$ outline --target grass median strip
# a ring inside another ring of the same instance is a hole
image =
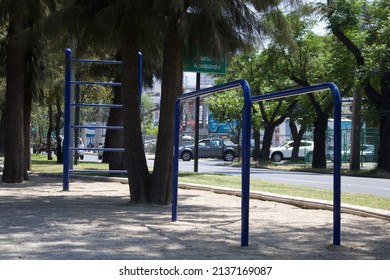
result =
[[[320,189],[312,187],[297,186],[266,181],[252,178],[250,189],[254,191],[260,191],[284,195],[317,199],[332,201],[333,197],[333,191]],[[224,174],[207,174],[188,172],[179,172],[179,182],[234,188],[241,189],[241,177]],[[390,210],[390,198],[380,197],[364,194],[347,193],[342,192],[342,203],[368,207],[385,210]],[[32,155],[32,171],[39,173],[53,173],[62,174],[63,170],[62,164],[56,164],[55,160],[47,161],[47,155]],[[108,164],[96,162],[80,161],[78,165],[75,165],[74,169],[103,170],[108,170]],[[98,174],[92,173],[87,175],[95,175],[106,176],[107,172]]]
[[[333,191],[320,189],[312,187],[307,187],[276,183],[251,178],[250,189],[253,191],[260,191],[297,197],[301,197],[332,201],[333,199]],[[186,183],[200,184],[234,188],[241,188],[241,177],[223,174],[200,174],[189,172],[179,173],[179,182]],[[386,210],[390,210],[390,198],[379,197],[365,194],[347,193],[342,192],[342,203],[368,207]]]

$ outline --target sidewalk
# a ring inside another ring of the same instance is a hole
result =
[[[215,193],[210,191],[179,189],[179,213],[177,222],[171,222],[171,206],[129,204],[129,194],[128,185],[117,182],[106,182],[91,180],[72,179],[69,192],[63,192],[61,178],[47,177],[31,175],[31,181],[18,184],[0,183],[0,259],[196,259],[320,259],[390,259],[390,220],[365,217],[342,213],[341,226],[341,246],[332,246],[333,222],[332,212],[328,210],[309,210],[282,203],[251,199],[250,210],[249,247],[240,247],[241,218],[240,213],[241,199],[236,196]]]

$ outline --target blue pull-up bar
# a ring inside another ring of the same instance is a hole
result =
[[[338,87],[332,83],[324,83],[317,85],[294,89],[270,93],[269,94],[254,96],[252,98],[252,102],[262,102],[262,101],[278,99],[286,97],[294,96],[327,90],[331,90],[334,102],[334,163],[333,186],[333,222],[334,226],[333,231],[333,245],[340,245],[340,236],[341,228],[340,224],[341,218],[341,151],[341,96]]]
[[[333,205],[333,220],[334,224],[333,231],[333,245],[340,245],[341,183],[341,96],[339,90],[335,84],[331,83],[325,83],[313,86],[271,93],[252,97],[250,92],[250,88],[247,82],[242,80],[236,81],[181,95],[177,100],[175,106],[174,150],[173,165],[172,213],[172,221],[177,221],[178,203],[178,171],[179,149],[180,104],[181,100],[202,96],[206,96],[214,93],[239,87],[241,86],[244,92],[244,106],[242,115],[243,123],[243,135],[242,142],[243,146],[242,171],[242,203],[241,214],[242,218],[241,225],[241,246],[247,246],[249,234],[249,194],[250,172],[250,133],[251,107],[252,103],[311,93],[330,89],[333,95],[334,101],[334,176],[333,182],[334,186]]]
[[[241,87],[243,91],[244,99],[244,103],[242,115],[243,124],[242,131],[242,166],[241,183],[242,187],[241,208],[241,246],[248,246],[249,228],[249,197],[250,175],[249,171],[250,165],[250,142],[251,108],[251,94],[249,85],[244,79],[235,81],[196,91],[181,95],[177,98],[175,106],[174,147],[173,172],[172,214],[172,221],[177,221],[178,203],[178,171],[179,149],[179,138],[180,116],[180,102],[186,99],[210,95],[214,93]]]

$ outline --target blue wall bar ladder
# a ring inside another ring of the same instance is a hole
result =
[[[89,104],[75,103],[71,101],[72,85],[92,85],[118,87],[121,86],[121,83],[113,82],[100,82],[78,81],[72,80],[72,63],[87,63],[110,64],[120,65],[123,62],[112,60],[100,60],[78,59],[73,59],[71,56],[71,50],[66,48],[65,53],[65,95],[64,118],[64,129],[63,152],[63,191],[69,191],[69,178],[71,173],[92,173],[96,172],[121,173],[127,173],[127,170],[77,170],[71,169],[72,152],[79,150],[103,151],[116,152],[124,152],[124,148],[119,147],[117,148],[79,148],[78,145],[70,146],[71,142],[71,129],[84,129],[82,128],[98,129],[123,130],[123,126],[93,126],[77,125],[71,124],[71,107],[95,107],[118,108],[122,108],[122,105],[116,104]],[[138,56],[138,87],[140,96],[141,98],[142,86],[142,55],[139,51]]]

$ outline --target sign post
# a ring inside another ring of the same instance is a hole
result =
[[[220,61],[214,60],[207,56],[200,56],[199,58],[191,57],[186,50],[183,60],[183,68],[185,72],[196,72],[196,91],[200,90],[200,73],[210,73],[225,74],[226,70],[227,60],[225,55]],[[196,97],[195,114],[195,119],[194,156],[194,172],[198,172],[198,158],[199,126],[199,115],[200,97]]]

